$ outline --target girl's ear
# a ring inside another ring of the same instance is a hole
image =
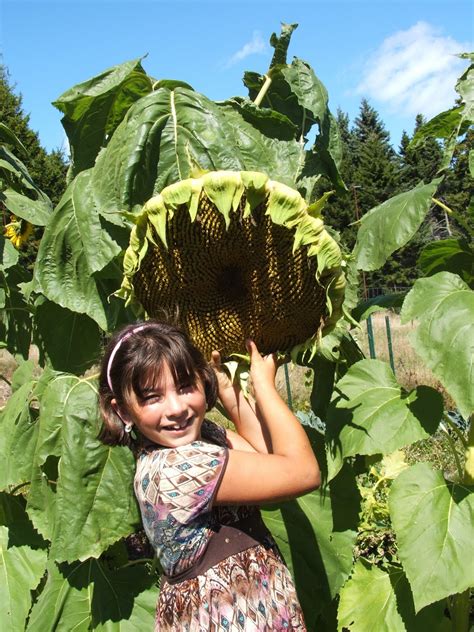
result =
[[[116,415],[125,423],[127,422],[126,417],[122,413],[119,408],[119,407],[115,398],[113,398],[110,403]]]

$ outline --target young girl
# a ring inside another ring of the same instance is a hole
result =
[[[262,357],[253,342],[247,342],[255,401],[248,401],[221,369],[219,353],[214,351],[211,367],[184,333],[175,326],[155,321],[126,326],[111,340],[103,361],[100,382],[100,404],[104,422],[101,438],[107,444],[131,446],[138,458],[134,485],[146,533],[156,552],[164,572],[158,604],[155,630],[182,632],[224,631],[306,630],[292,580],[273,539],[263,523],[257,505],[295,497],[315,489],[321,480],[318,465],[304,431],[275,389],[276,362],[274,356]],[[205,419],[206,411],[214,406],[218,395],[237,432],[221,428]]]

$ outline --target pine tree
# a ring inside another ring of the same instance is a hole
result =
[[[402,135],[399,151],[401,162],[401,185],[403,190],[408,190],[422,181],[426,183],[430,182],[435,176],[441,165],[442,154],[442,150],[438,142],[433,138],[426,138],[422,145],[412,148],[409,144],[411,140],[405,130]],[[422,114],[417,114],[415,121],[414,136],[420,127],[422,127],[426,122]]]
[[[37,133],[30,129],[30,117],[22,110],[22,97],[16,95],[10,82],[8,72],[4,65],[0,65],[0,121],[12,130],[23,144],[27,152],[27,156],[18,156],[25,164],[36,185],[48,195],[54,204],[58,202],[65,188],[67,165],[62,151],[56,150],[48,154],[41,145]]]
[[[390,136],[375,110],[366,99],[362,99],[359,114],[355,120],[352,132],[352,153],[354,162],[351,186],[357,189],[358,212],[361,216],[375,206],[380,204],[398,192],[400,187],[398,158],[390,143]]]

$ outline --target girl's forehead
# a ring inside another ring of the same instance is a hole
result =
[[[141,388],[148,389],[161,389],[180,385],[184,380],[188,380],[189,378],[196,379],[197,375],[192,372],[190,374],[183,366],[179,372],[179,367],[172,367],[168,361],[164,359],[160,362],[158,362],[146,372],[140,384]]]

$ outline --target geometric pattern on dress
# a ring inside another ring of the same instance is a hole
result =
[[[159,595],[155,632],[205,632],[254,632],[287,631],[304,632],[306,629],[301,609],[290,573],[278,553],[258,545],[221,561],[201,576],[172,585],[165,583]]]
[[[190,444],[173,449],[160,450],[154,459],[140,459],[140,465],[137,469],[138,478],[141,478],[141,490],[139,485],[137,491],[141,500],[155,506],[164,506],[177,522],[185,524],[201,513],[209,511],[221,473],[227,459],[227,449],[205,443],[201,441],[197,441]]]
[[[201,556],[213,532],[212,528],[216,522],[215,513],[212,509],[212,502],[228,456],[228,448],[200,441],[176,448],[158,448],[141,454],[137,461],[134,483],[135,493],[139,502],[144,528],[166,574],[173,575],[182,572],[194,564]]]

